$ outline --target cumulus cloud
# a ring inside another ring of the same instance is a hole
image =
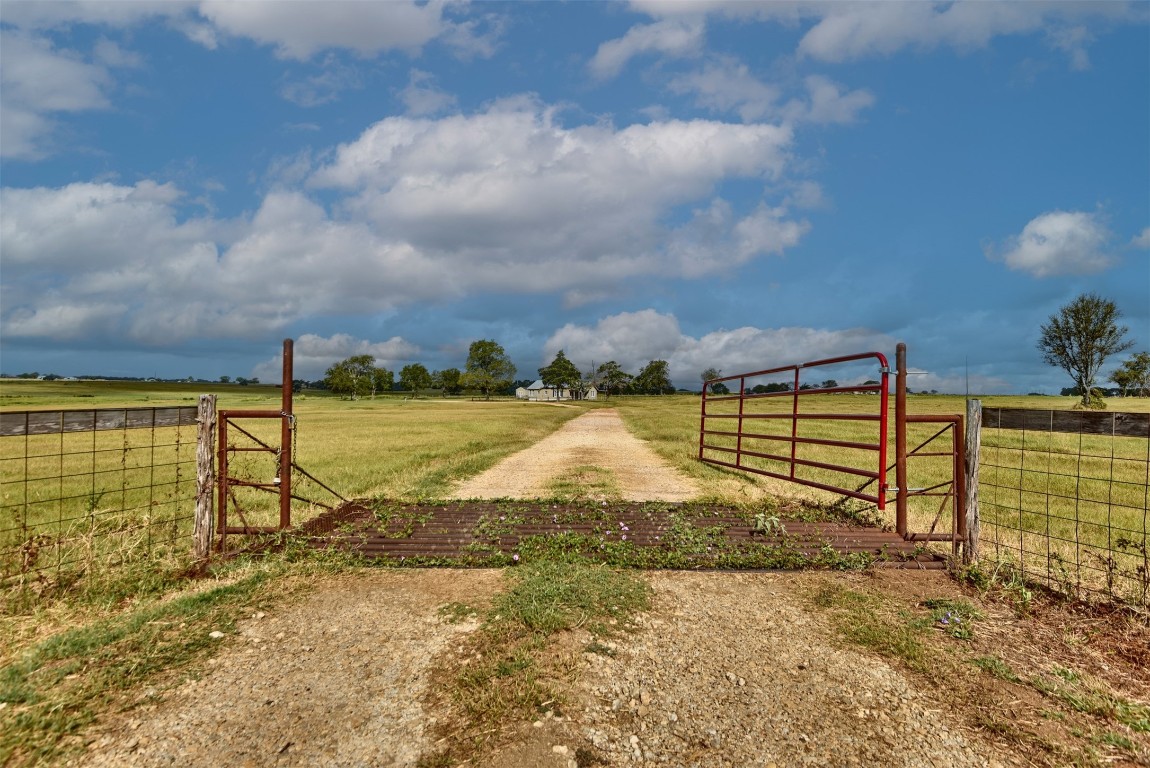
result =
[[[435,78],[431,73],[413,68],[410,74],[409,83],[398,95],[404,104],[409,115],[419,117],[437,114],[455,106],[457,100],[455,96],[440,89],[435,85]]]
[[[1054,211],[1040,215],[1028,222],[1019,235],[1009,238],[1000,249],[987,248],[987,256],[995,260],[1001,260],[1012,270],[1026,272],[1038,278],[1060,275],[1096,273],[1109,267],[1113,260],[1105,250],[1111,234],[1098,215],[1085,212]]]
[[[856,120],[860,111],[874,104],[874,95],[864,89],[850,91],[827,77],[812,74],[802,81],[807,94],[781,103],[782,89],[778,86],[764,82],[751,73],[747,65],[730,57],[715,57],[703,63],[701,70],[676,76],[669,81],[668,87],[673,93],[694,95],[696,104],[717,113],[735,112],[745,122],[767,119],[782,119],[790,123],[850,123]]]
[[[335,334],[327,338],[314,334],[302,334],[293,342],[293,374],[296,378],[319,379],[332,364],[352,356],[368,354],[373,357],[376,365],[395,371],[407,362],[416,359],[420,353],[420,348],[398,336],[382,341],[372,341],[353,337],[347,334]],[[252,374],[264,381],[278,381],[282,378],[283,357],[281,353],[258,364]]]
[[[589,63],[590,70],[597,78],[606,79],[618,75],[630,60],[640,54],[654,52],[677,58],[698,55],[702,50],[705,27],[701,17],[678,17],[632,27],[623,37],[607,41],[601,44]]]
[[[193,336],[254,338],[311,315],[374,314],[418,302],[432,303],[484,292],[561,294],[570,306],[620,291],[630,278],[666,279],[727,272],[759,256],[781,253],[798,242],[810,226],[765,201],[740,212],[714,192],[725,179],[748,178],[785,187],[791,133],[784,127],[699,121],[670,121],[617,129],[607,124],[562,127],[552,111],[530,100],[514,100],[475,115],[455,115],[438,120],[390,117],[326,156],[331,160],[313,172],[309,182],[333,202],[326,207],[294,183],[313,165],[302,157],[251,215],[230,219],[186,215],[190,203],[175,185],[143,181],[133,185],[78,183],[59,188],[0,190],[0,236],[5,246],[1,318],[11,336],[56,338],[85,328],[158,345]],[[189,294],[188,285],[212,286]]]
[[[675,316],[648,309],[636,312],[625,312],[603,318],[593,326],[569,324],[557,330],[544,344],[544,358],[548,359],[561,349],[579,366],[614,360],[629,372],[636,373],[652,359],[667,360],[672,380],[683,386],[697,386],[700,372],[712,365],[728,373],[744,372],[867,351],[891,349],[895,342],[885,335],[865,329],[829,330],[797,327],[769,328],[746,327],[715,331],[696,338],[683,333]]]
[[[1126,21],[1145,22],[1145,12],[1135,3],[1074,3],[1052,2],[992,3],[978,1],[893,3],[889,2],[783,2],[775,0],[632,0],[631,7],[662,22],[709,15],[747,21],[774,22],[790,25],[812,24],[799,43],[798,54],[815,60],[837,63],[875,56],[890,55],[907,48],[929,49],[943,46],[963,51],[985,48],[995,37],[1042,32],[1050,47],[1066,55],[1075,70],[1089,67],[1088,45],[1093,41],[1082,22],[1085,18],[1120,23]]]
[[[363,83],[359,73],[355,68],[342,63],[334,56],[329,55],[318,73],[287,82],[281,89],[282,97],[300,106],[310,108],[335,101],[343,91],[362,88]]]
[[[326,0],[322,2],[277,2],[273,0],[254,0],[238,3],[227,0],[207,0],[199,5],[199,12],[219,30],[230,35],[246,37],[274,47],[278,57],[306,60],[319,50],[336,47],[350,49],[366,57],[388,49],[403,49],[415,51],[442,32],[445,25],[442,17],[443,3],[418,4],[411,2],[365,3],[346,0]]]
[[[1140,234],[1135,236],[1131,241],[1131,245],[1137,248],[1150,249],[1150,227],[1145,227]]]
[[[47,38],[15,30],[2,29],[0,36],[0,157],[21,159],[37,159],[48,153],[54,138],[55,123],[52,114],[104,109],[110,105],[107,95],[112,79],[106,67],[86,62],[78,52],[57,48]]]

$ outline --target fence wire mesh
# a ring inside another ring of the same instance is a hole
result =
[[[134,561],[188,551],[195,506],[197,428],[195,407],[39,412],[7,412],[0,415],[0,583],[10,599],[28,591],[35,593],[68,585]]]
[[[1150,414],[1086,413],[985,408],[981,438],[979,504],[983,553],[1017,567],[1025,579],[1035,581],[1073,597],[1100,597],[1146,607],[1150,590],[1150,556],[1147,549],[1148,511],[1150,504]]]

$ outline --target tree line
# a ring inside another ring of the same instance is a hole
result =
[[[454,367],[433,371],[421,363],[410,363],[397,372],[376,364],[375,358],[369,354],[356,355],[333,364],[319,382],[295,382],[296,387],[317,385],[347,399],[370,397],[397,389],[410,392],[439,391],[443,396],[458,395],[465,391],[475,392],[488,399],[494,394],[512,394],[516,385],[528,386],[531,381],[515,381],[516,368],[502,346],[494,340],[482,339],[469,345],[467,361],[462,369]],[[539,377],[546,386],[586,395],[592,386],[606,394],[669,394],[675,391],[670,379],[668,362],[664,360],[652,360],[636,374],[627,373],[616,361],[609,361],[583,372],[560,350],[550,364],[538,369]]]

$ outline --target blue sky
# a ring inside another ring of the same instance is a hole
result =
[[[462,367],[470,341],[494,337],[528,379],[560,349],[583,368],[613,358],[633,373],[650,359],[667,359],[676,384],[697,387],[699,371],[714,365],[728,374],[908,343],[917,388],[979,393],[1056,392],[1070,381],[1043,362],[1035,346],[1042,321],[1078,294],[1091,290],[1117,302],[1139,351],[1150,347],[1150,9],[1146,3],[980,2],[499,2],[9,2],[0,1],[0,368],[7,373],[279,378],[279,341],[296,338],[296,376],[316,379],[334,361],[367,352],[385,366]]]

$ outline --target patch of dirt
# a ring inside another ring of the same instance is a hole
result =
[[[1028,681],[1069,669],[1135,706],[1145,706],[1150,677],[1130,647],[1148,647],[1150,633],[1119,619],[1075,616],[1045,605],[1020,618],[1005,603],[981,601],[941,572],[879,570],[862,574],[653,572],[645,575],[654,589],[654,604],[636,632],[596,644],[584,629],[560,637],[558,651],[570,658],[573,680],[563,702],[529,722],[506,723],[489,754],[472,756],[466,764],[483,768],[586,768],[650,762],[665,766],[735,768],[830,765],[973,766],[1149,765],[1150,738],[1105,718],[1074,710],[1075,701],[1040,692]],[[475,622],[451,624],[438,611],[446,603],[482,604],[503,586],[500,570],[366,570],[326,580],[300,601],[242,622],[199,678],[165,692],[144,692],[136,708],[108,718],[85,735],[90,750],[74,764],[86,766],[413,766],[435,752],[436,724],[453,722],[448,696],[428,694],[430,669],[460,664],[457,649]],[[613,471],[613,484],[629,499],[678,501],[698,491],[626,431],[614,410],[589,411],[535,446],[459,487],[458,498],[542,496],[567,467],[601,466]],[[934,627],[923,636],[935,659],[925,672],[900,661],[888,651],[864,651],[844,640],[833,609],[818,609],[810,594],[827,586],[875,595],[882,613],[900,622],[924,614],[921,602],[938,597],[969,599],[983,614],[970,641],[955,640]],[[1001,659],[1018,682],[997,677],[972,663],[990,657]]]
[[[509,457],[485,472],[460,484],[453,493],[454,498],[537,498],[550,496],[556,483],[574,468],[594,466],[612,473],[609,480],[597,480],[598,484],[607,486],[622,499],[641,501],[686,501],[700,494],[698,487],[671,467],[644,442],[630,433],[615,409],[603,408],[590,411],[566,423],[552,434],[531,447]]]

